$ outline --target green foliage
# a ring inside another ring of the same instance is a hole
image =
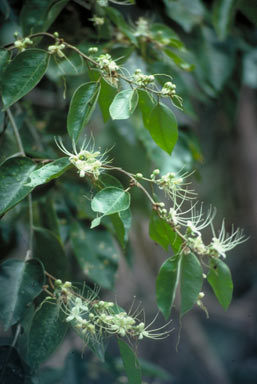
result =
[[[128,382],[131,384],[140,384],[142,383],[141,378],[141,372],[139,363],[133,351],[132,350],[123,340],[119,339],[118,342],[119,347],[124,366],[126,373],[128,377]]]
[[[113,120],[120,120],[129,118],[133,113],[135,110],[137,106],[138,100],[138,94],[136,90],[127,89],[129,90],[124,90],[118,93],[115,97],[111,105],[110,106],[110,114]]]
[[[232,299],[233,288],[233,284],[229,267],[225,263],[219,259],[211,259],[210,269],[207,277],[208,281],[212,287],[215,294],[219,302],[225,310],[228,308]]]

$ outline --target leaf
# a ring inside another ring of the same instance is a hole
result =
[[[9,51],[5,49],[1,48],[0,49],[0,85],[2,81],[2,76],[5,68],[8,62],[10,55]]]
[[[15,157],[7,160],[1,165],[0,170],[0,215],[6,212],[17,204],[23,199],[31,192],[33,188],[25,185],[30,175],[36,167],[32,160],[22,157]]]
[[[180,317],[181,317],[192,308],[196,301],[201,290],[202,286],[203,278],[202,273],[202,268],[200,263],[198,259],[192,252],[188,254],[183,254],[182,258],[181,267],[180,280],[181,278],[181,285],[180,289],[181,293],[181,306]]]
[[[128,383],[131,384],[140,384],[142,383],[141,376],[141,369],[137,358],[132,350],[123,340],[119,339],[118,340],[118,344],[122,359],[123,363],[128,379]]]
[[[104,288],[110,289],[113,287],[118,265],[118,251],[111,235],[105,231],[91,231],[85,228],[76,222],[73,222],[71,229],[71,240],[73,251],[82,271],[92,280]]]
[[[91,207],[94,212],[99,212],[105,214],[103,215],[108,215],[128,209],[130,205],[130,194],[124,190],[119,188],[113,187],[107,187],[98,192],[94,197],[91,202]]]
[[[138,91],[139,95],[139,102],[138,104],[143,118],[144,126],[147,127],[149,123],[151,113],[153,109],[156,105],[155,101],[152,99],[148,92],[141,90]]]
[[[179,274],[180,264],[181,258],[179,254],[173,257],[166,260],[162,265],[158,274],[156,282],[156,295],[158,307],[163,314],[167,320],[170,314],[174,301],[177,287],[179,279]]]
[[[179,37],[172,29],[165,25],[160,23],[155,23],[150,26],[153,39],[162,44],[165,46],[169,46],[174,47],[180,50],[184,50],[185,48],[183,43],[180,39]]]
[[[103,188],[108,187],[116,187],[122,189],[123,187],[122,183],[115,177],[111,175],[106,173],[102,173],[99,177],[98,180]]]
[[[208,281],[212,288],[218,300],[222,307],[226,310],[229,306],[232,298],[233,290],[233,283],[230,270],[228,266],[220,259],[216,258],[217,259],[212,259],[210,265],[210,269],[207,277]]]
[[[30,174],[30,181],[25,185],[27,186],[35,188],[36,186],[47,183],[52,180],[59,177],[60,176],[71,166],[69,159],[70,158],[64,157],[56,160],[34,171]]]
[[[84,128],[90,119],[93,112],[95,108],[101,86],[100,82],[88,82],[78,87],[73,96],[70,104],[67,121],[67,126],[68,132],[70,137],[76,141],[77,141],[82,129]]]
[[[67,277],[67,258],[62,244],[60,240],[54,233],[49,230],[42,228],[36,227],[34,230],[33,242],[34,256],[41,260],[45,268],[45,270],[54,276],[63,280]]]
[[[37,310],[33,318],[29,335],[28,348],[28,354],[27,359],[32,369],[35,369],[51,355],[56,349],[63,339],[67,331],[68,327],[67,323],[65,321],[65,317],[60,307],[55,300],[49,300],[43,302]]]
[[[41,293],[44,282],[44,271],[42,265],[38,260],[34,259],[25,262],[21,260],[10,259],[0,264],[0,286],[4,293],[5,294],[0,295],[0,318],[4,326],[5,330],[20,321],[26,311],[28,305]]]
[[[23,6],[20,17],[21,26],[22,26],[23,35],[26,36],[33,33],[45,31],[49,28],[63,8],[67,4],[69,0],[58,0],[60,1],[52,0],[27,0]]]
[[[175,145],[178,138],[177,122],[175,116],[171,110],[164,104],[160,103],[155,106],[152,111],[150,117],[149,121],[147,123],[146,127],[149,131],[153,139],[158,146],[170,155]]]
[[[214,27],[218,36],[221,40],[225,39],[228,34],[234,18],[237,7],[239,3],[239,0],[215,0],[213,8],[213,12],[212,17]]]
[[[110,107],[109,111],[112,118],[114,120],[128,119],[133,113],[138,103],[138,94],[137,90],[127,89],[118,93],[114,98]]]
[[[137,40],[132,30],[128,24],[126,22],[121,12],[120,12],[112,7],[106,7],[105,10],[106,13],[110,19],[118,28],[124,35],[128,37],[128,38],[133,44],[137,46]]]
[[[2,98],[5,109],[9,107],[20,99],[34,88],[39,82],[44,75],[47,69],[49,58],[48,52],[42,50],[36,49],[29,49],[16,56],[6,68],[3,76],[2,89]]]
[[[126,210],[122,211],[115,214],[111,215],[111,220],[116,233],[117,238],[122,248],[125,248],[126,244],[128,240],[128,235],[131,225],[131,213],[130,208]]]
[[[174,246],[176,253],[181,247],[182,241],[167,222],[159,217],[159,215],[154,211],[152,211],[152,212],[149,225],[149,235],[153,241],[154,241],[160,245],[167,251],[168,251],[169,244],[170,245]],[[177,242],[177,247],[176,245]]]
[[[185,71],[191,71],[194,69],[194,65],[192,64],[187,63],[183,58],[179,56],[169,49],[164,49],[164,53],[170,58],[171,58],[174,63],[181,69]]]
[[[101,86],[100,93],[98,99],[98,103],[100,107],[104,122],[107,122],[110,118],[110,114],[109,109],[112,102],[117,92],[117,89],[113,87],[103,79],[101,79],[100,82]],[[100,72],[92,70],[91,69],[88,73],[91,80],[98,80],[100,76]]]
[[[174,95],[171,97],[171,101],[174,106],[183,111],[184,110],[183,105],[183,100],[180,96],[176,95]]]

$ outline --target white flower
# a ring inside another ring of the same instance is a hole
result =
[[[224,259],[226,256],[226,252],[233,249],[234,248],[238,245],[246,241],[247,239],[240,228],[234,231],[232,226],[232,229],[231,234],[227,233],[226,234],[225,225],[225,221],[223,220],[221,229],[218,236],[215,233],[215,231],[213,225],[211,225],[213,236],[212,240],[208,248],[209,248],[210,255],[212,255],[218,257],[221,255]]]
[[[177,174],[172,172],[169,172],[158,179],[154,180],[157,185],[167,193],[169,194],[172,199],[176,199],[176,197],[179,197],[183,199],[183,200],[187,200],[194,199],[196,194],[194,191],[187,189],[187,185],[191,184],[186,182],[185,183],[185,179],[189,177],[193,173],[189,173],[185,172],[184,173],[178,172]]]
[[[80,177],[84,177],[87,174],[92,175],[96,179],[98,178],[105,165],[107,165],[110,161],[106,161],[105,157],[106,151],[103,155],[98,151],[94,151],[94,148],[89,149],[90,141],[86,144],[86,140],[85,139],[79,151],[77,150],[76,145],[74,140],[72,143],[73,153],[68,151],[64,146],[60,137],[57,142],[55,139],[56,144],[60,150],[64,153],[69,156],[70,161],[79,171]]]

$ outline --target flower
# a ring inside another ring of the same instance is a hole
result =
[[[184,200],[189,200],[195,198],[196,193],[194,191],[187,189],[187,185],[191,184],[186,182],[185,183],[185,179],[189,177],[193,173],[189,173],[185,172],[184,173],[178,172],[177,174],[173,172],[169,172],[158,179],[152,178],[153,181],[158,185],[160,189],[162,189],[174,200],[178,197],[182,198]]]
[[[233,249],[234,248],[238,245],[246,241],[247,239],[240,228],[234,231],[232,226],[232,229],[231,234],[227,233],[226,234],[225,225],[225,221],[223,220],[221,228],[218,237],[215,233],[215,231],[213,225],[211,224],[212,231],[213,237],[211,242],[209,246],[208,245],[209,250],[209,254],[212,256],[219,257],[220,255],[224,258],[226,258],[226,252]]]
[[[55,139],[56,144],[60,150],[64,153],[69,156],[70,161],[79,171],[80,177],[84,177],[87,174],[92,175],[95,179],[99,179],[98,178],[105,165],[109,163],[105,158],[106,151],[103,155],[100,151],[94,151],[94,148],[89,149],[90,141],[86,144],[86,140],[84,140],[81,147],[79,151],[77,150],[76,145],[74,139],[72,145],[73,149],[73,153],[68,151],[64,146],[64,145],[60,137],[58,140]]]

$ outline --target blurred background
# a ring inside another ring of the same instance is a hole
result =
[[[244,228],[249,240],[228,254],[227,262],[231,268],[234,284],[234,294],[231,306],[225,313],[206,284],[204,303],[208,309],[209,317],[197,307],[184,317],[179,340],[178,303],[172,312],[174,330],[169,338],[161,341],[145,340],[137,346],[138,356],[142,359],[147,383],[202,384],[255,384],[257,380],[257,236],[257,131],[256,99],[257,77],[257,3],[251,0],[234,1],[220,0],[210,1],[190,0],[137,0],[134,6],[122,6],[110,4],[123,14],[132,29],[138,32],[139,18],[147,21],[148,25],[161,22],[174,29],[187,48],[180,52],[181,62],[165,55],[163,46],[146,45],[143,32],[139,35],[140,47],[136,49],[125,37],[117,34],[115,22],[111,29],[99,28],[87,19],[92,18],[91,10],[85,7],[86,1],[69,1],[50,29],[58,32],[67,41],[85,51],[91,46],[97,46],[109,53],[131,72],[140,67],[148,74],[169,73],[177,85],[177,93],[184,98],[185,113],[175,110],[179,125],[180,139],[171,157],[167,156],[153,144],[148,133],[143,127],[140,112],[136,111],[131,119],[116,123],[110,120],[104,124],[100,109],[95,113],[87,129],[93,133],[97,144],[104,148],[113,147],[110,154],[115,164],[129,171],[150,174],[157,166],[161,172],[196,169],[191,181],[202,202],[216,206],[218,211],[215,221],[218,227],[225,216],[228,229],[232,226]],[[27,152],[33,157],[41,156],[50,157],[56,155],[53,136],[66,134],[66,118],[70,97],[78,85],[88,79],[87,72],[72,54],[68,58],[80,70],[77,74],[69,64],[51,62],[47,75],[37,88],[25,97],[21,107],[16,107],[20,132]],[[128,310],[134,298],[145,307],[146,319],[150,322],[158,311],[155,298],[155,280],[162,263],[168,255],[148,237],[149,206],[139,191],[133,191],[133,223],[126,252],[120,252],[119,262],[115,269],[115,288],[111,293],[112,283],[105,285],[101,292],[103,298],[116,301]],[[85,349],[83,360],[80,353],[84,348],[75,335],[71,332],[64,343],[42,369],[40,383],[108,383],[116,382],[109,370],[100,366],[95,358]],[[64,176],[63,180],[39,188],[32,194],[36,205],[35,223],[42,224],[44,210],[54,187],[62,192],[62,197],[52,192],[51,199],[57,210],[61,233],[70,261],[70,268],[81,282],[85,278],[76,262],[72,259],[74,251],[68,240],[70,215],[75,214],[84,226],[88,226],[90,214],[82,199],[78,198],[82,186],[74,183],[74,178]],[[19,257],[26,248],[26,220],[22,219],[17,226],[12,225],[21,215],[23,207],[12,211],[0,221],[1,259],[11,256]],[[13,32],[19,29],[19,15],[24,1],[4,0],[0,7],[0,45],[13,42]],[[5,125],[4,117],[1,113],[0,150],[1,161],[10,154],[15,145],[10,133],[3,134]],[[117,358],[111,358],[109,364],[119,371],[122,362]],[[109,348],[113,356],[117,355],[116,345],[111,341]],[[12,335],[2,333],[1,344],[5,344]],[[160,314],[155,323],[157,328],[165,322]],[[69,213],[64,201],[70,198]],[[126,382],[126,377],[119,377],[120,382]],[[165,80],[159,76],[160,85]],[[89,276],[93,284],[95,277]],[[126,186],[127,180],[120,179]],[[40,243],[40,235],[35,239]]]

